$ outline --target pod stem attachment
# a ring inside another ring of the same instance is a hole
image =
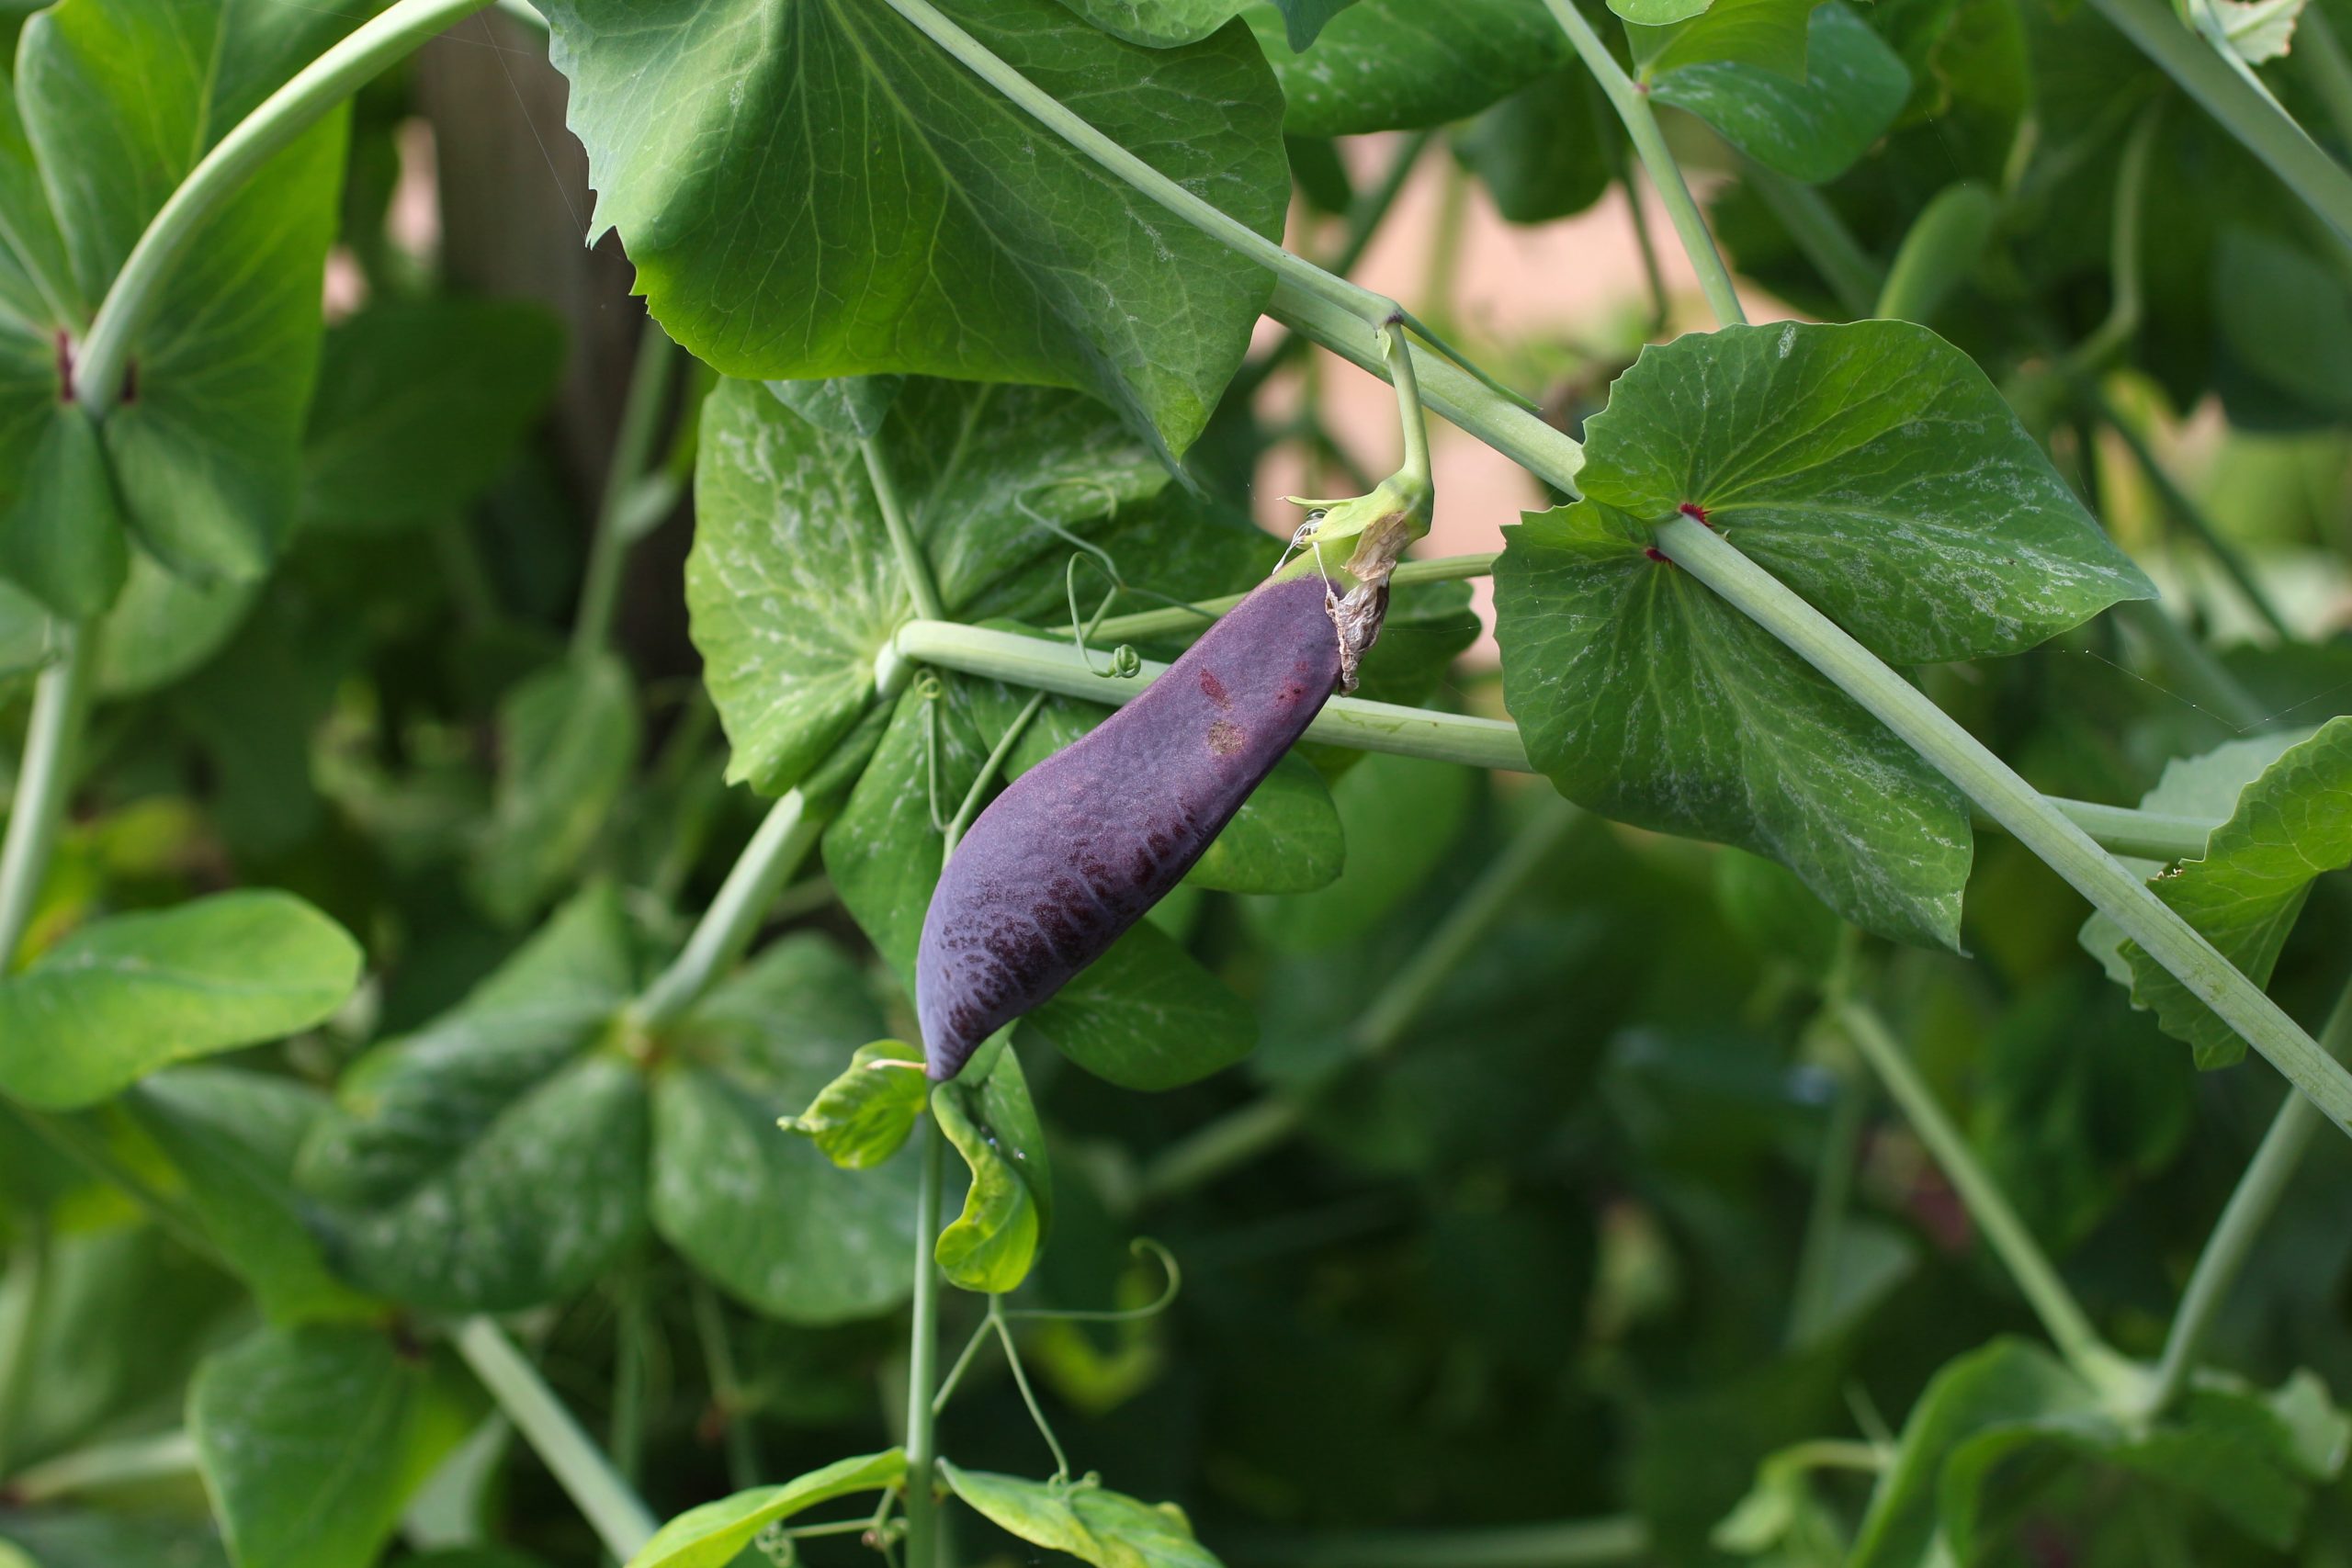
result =
[[[1354,691],[1360,661],[1378,637],[1386,608],[1390,579],[1406,548],[1429,533],[1434,493],[1426,423],[1402,311],[1383,322],[1384,354],[1396,396],[1403,444],[1402,467],[1364,496],[1329,501],[1286,498],[1311,510],[1298,540],[1307,561],[1321,565],[1329,579],[1321,547],[1352,538],[1355,547],[1343,568],[1349,582],[1344,594],[1333,586],[1328,606],[1340,639],[1342,691]]]

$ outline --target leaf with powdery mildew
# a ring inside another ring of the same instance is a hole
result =
[[[2286,751],[2241,794],[2228,820],[2210,837],[2205,855],[2152,881],[2155,893],[2257,985],[2267,982],[2316,877],[2352,863],[2352,717],[2339,717]],[[2200,1067],[2225,1066],[2244,1057],[2245,1043],[2222,1020],[2136,943],[2127,942],[2120,951],[2134,977],[2133,1000],[2154,1010],[2164,1030],[2191,1043]]]
[[[1736,845],[1781,862],[1848,920],[1899,940],[1956,948],[1962,892],[1973,853],[1970,824],[1959,793],[1875,718],[1722,598],[1647,548],[1648,532],[1623,513],[1589,502],[1530,516],[1511,530],[1494,579],[1507,706],[1521,726],[1530,758],[1568,798],[1596,812],[1649,829]]]
[[[553,62],[571,81],[570,124],[587,150],[599,196],[595,229],[619,231],[653,313],[678,342],[729,376],[772,378],[903,373],[1080,388],[1111,403],[1175,454],[1193,444],[1239,364],[1272,280],[1268,273],[1106,173],[888,6],[865,0],[547,0]],[[939,0],[939,10],[1033,85],[1207,203],[1270,239],[1279,239],[1290,189],[1276,85],[1245,29],[1233,26],[1182,49],[1152,50],[1112,37],[1055,0]]]
[[[1735,326],[1648,348],[1613,387],[1608,408],[1587,423],[1587,461],[1577,479],[1585,495],[1654,525],[1688,507],[1888,662],[1917,664],[2019,652],[2122,600],[2153,597],[2153,584],[2101,532],[1988,380],[1969,358],[1922,326],[1886,320],[1845,324]]]
[[[1243,12],[1273,67],[1287,103],[1285,128],[1294,134],[1322,136],[1431,127],[1476,114],[1573,57],[1570,42],[1540,0],[1359,0],[1329,23],[1311,50],[1293,39],[1293,22],[1267,0],[1258,0]]]

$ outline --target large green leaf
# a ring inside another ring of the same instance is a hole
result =
[[[634,987],[634,963],[617,897],[600,887],[566,905],[523,950],[452,1010],[416,1034],[377,1047],[346,1073],[338,1088],[339,1113],[321,1123],[303,1150],[299,1179],[322,1202],[320,1214],[338,1266],[365,1287],[416,1306],[452,1311],[513,1311],[561,1296],[594,1280],[644,1226],[648,1135],[645,1081],[636,1065],[616,1052],[592,1050]]]
[[[96,427],[80,406],[51,398],[40,415],[18,479],[22,492],[0,528],[0,568],[61,615],[75,619],[92,617],[106,609],[123,587],[130,560],[120,510]]]
[[[2204,854],[2152,881],[2156,895],[2197,929],[2222,954],[2259,985],[2266,982],[2317,877],[2352,863],[2352,718],[2338,717],[2285,751],[2239,795],[2226,822],[2211,835]],[[2165,1031],[2192,1043],[2199,1066],[2223,1066],[2243,1058],[2245,1043],[2229,1025],[2135,942],[2125,942],[2120,953],[2132,973],[2134,1001],[2154,1010]]]
[[[1249,0],[1063,0],[1064,4],[1103,28],[1131,41],[1154,47],[1192,42],[1205,37],[1245,7]],[[1271,0],[1283,20],[1287,43],[1293,51],[1306,51],[1330,19],[1356,0]]]
[[[1911,664],[2019,652],[2122,600],[2153,596],[2147,579],[2102,534],[1974,363],[1927,329],[1906,322],[1874,321],[1845,324],[1734,327],[1647,349],[1614,386],[1608,409],[1587,423],[1588,460],[1577,479],[1587,497],[1652,525],[1690,508],[1888,661]]]
[[[1905,66],[1871,26],[1837,0],[1812,13],[1799,73],[1739,59],[1703,59],[1664,68],[1681,50],[1670,44],[1658,62],[1651,91],[1656,101],[1689,110],[1752,158],[1801,180],[1824,183],[1847,171],[1894,123],[1911,94],[1912,83]]]
[[[1095,1480],[1040,1482],[960,1468],[943,1461],[939,1467],[956,1496],[993,1523],[1020,1539],[1103,1568],[1218,1568],[1217,1560],[1198,1543],[1183,1513],[1172,1505],[1151,1505],[1101,1486]]]
[[[714,393],[704,415],[697,478],[698,532],[687,575],[688,603],[708,685],[733,748],[729,777],[773,793],[792,785],[822,758],[874,697],[876,658],[911,610],[856,439],[810,423],[754,383],[728,382]],[[1121,507],[1157,493],[1167,475],[1098,407],[1068,393],[918,380],[900,390],[877,439],[905,510],[951,615],[1016,614],[1042,608],[1041,588],[1059,598],[1059,564],[1070,547],[1054,530],[1094,533]]]
[[[1639,79],[1647,84],[1686,67],[1716,62],[1738,62],[1802,82],[1806,75],[1808,18],[1817,0],[1723,0],[1695,7],[1676,0],[1648,0],[1634,6],[1614,6],[1628,20],[1627,33]],[[1634,16],[1634,8],[1657,14]]]
[[[546,309],[520,301],[452,299],[376,304],[329,331],[304,445],[300,514],[305,523],[337,527],[388,528],[448,517],[493,481],[555,392],[567,348],[561,321]]]
[[[985,1077],[974,1083],[970,1073],[934,1089],[932,1104],[943,1132],[968,1167],[971,1178],[960,1215],[936,1238],[935,1256],[947,1280],[964,1290],[998,1294],[1012,1292],[1027,1277],[1051,1229],[1054,1188],[1045,1140],[1016,1053],[1008,1045],[999,1050]]]
[[[655,315],[682,344],[731,377],[797,378],[896,372],[1083,388],[1181,453],[1200,432],[1242,355],[1271,282],[1265,273],[1104,173],[886,7],[828,0],[549,0],[553,60],[571,81],[571,124],[587,148],[600,197],[595,225],[618,229]],[[1238,27],[1179,50],[1152,51],[1111,38],[1053,0],[949,0],[940,8],[1028,80],[1209,203],[1271,238],[1279,235],[1289,192],[1277,91],[1249,36]]]
[[[1615,172],[1608,108],[1590,73],[1578,64],[1542,76],[1495,105],[1453,136],[1456,158],[1485,184],[1502,217],[1514,223],[1540,224],[1584,211],[1605,193]]]
[[[339,926],[300,899],[277,892],[234,892],[202,898],[157,913],[117,916],[71,933],[24,972],[0,981],[0,1091],[31,1105],[66,1109],[99,1102],[164,1065],[282,1037],[320,1023],[347,999],[360,974],[360,950]]]
[[[1476,113],[1573,57],[1567,39],[1540,0],[1356,0],[1325,26],[1311,50],[1290,40],[1291,25],[1270,0],[1256,0],[1243,12],[1274,69],[1288,106],[1283,124],[1295,135],[1340,135],[1439,125]]]
[[[752,1489],[690,1509],[669,1521],[629,1561],[627,1568],[727,1568],[768,1527],[804,1509],[838,1497],[894,1487],[906,1477],[906,1456],[895,1448],[880,1453],[841,1460],[784,1483]]]
[[[1957,947],[1962,896],[1973,850],[1966,807],[1955,790],[1871,716],[1718,596],[1647,548],[1648,532],[1622,513],[1589,502],[1533,515],[1511,531],[1494,579],[1506,697],[1533,762],[1577,805],[1643,827],[1736,845],[1782,863],[1849,921],[1902,940]]]
[[[604,831],[634,769],[640,738],[635,683],[619,656],[600,651],[550,666],[524,681],[499,705],[500,773],[494,807],[472,852],[469,881],[478,901],[494,919],[518,925],[564,888]]]
[[[788,937],[718,988],[662,1038],[664,1062],[654,1082],[651,1217],[661,1234],[710,1279],[767,1315],[813,1325],[872,1316],[897,1305],[910,1288],[907,1260],[912,1254],[917,1158],[902,1152],[865,1171],[838,1169],[813,1143],[780,1129],[778,1122],[815,1099],[854,1050],[881,1032],[883,1021],[858,967],[826,938],[811,933]],[[922,1084],[922,1074],[900,1069],[886,1076]]]
[[[170,1160],[208,1235],[276,1323],[359,1314],[374,1305],[332,1274],[317,1240],[303,1222],[292,1175],[302,1143],[330,1107],[320,1092],[292,1078],[203,1066],[160,1073],[139,1086],[127,1101],[131,1115]]]
[[[390,1536],[408,1497],[465,1436],[471,1420],[459,1376],[424,1351],[399,1344],[381,1327],[266,1329],[206,1360],[190,1387],[188,1422],[206,1482],[237,1568],[369,1568]]]
[[[302,426],[320,354],[320,277],[336,221],[346,118],[334,114],[270,160],[190,239],[134,335],[123,397],[100,431],[114,486],[131,527],[149,549],[176,570],[200,576],[253,577],[266,567],[293,513]],[[360,19],[336,9],[246,6],[229,0],[62,0],[26,26],[15,81],[25,130],[54,202],[71,276],[39,288],[45,312],[0,321],[0,335],[30,334],[51,355],[61,328],[76,338],[88,325],[80,311],[100,298],[149,220],[202,156],[277,85]]]

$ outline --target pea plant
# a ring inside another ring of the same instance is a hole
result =
[[[0,1568],[1092,1563],[1101,1568],[2321,1563],[2351,1557],[2351,1177],[2352,644],[2341,632],[2352,375],[2352,12],[2329,0],[62,0],[0,6],[15,60],[0,106]],[[518,83],[554,72],[595,194],[586,238],[624,252],[646,315],[624,378],[594,344],[622,299],[564,310],[482,288],[468,255],[559,265],[510,203],[418,243],[400,215],[496,164],[558,167]],[[1472,203],[1534,227],[1610,203],[1633,225],[1648,296],[1555,328],[1498,332],[1455,286]],[[1447,454],[1477,443],[1525,471],[1529,506],[1490,554],[1430,554]],[[1394,389],[1393,452],[1337,431],[1325,390],[1363,374]],[[507,145],[434,68],[465,49],[525,109]],[[1425,298],[1395,299],[1350,279],[1374,243],[1427,251]],[[1273,462],[1316,476],[1282,538],[1250,520]]]

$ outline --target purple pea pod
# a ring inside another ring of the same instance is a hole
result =
[[[1357,548],[1347,563],[1348,592],[1340,595],[1308,558],[1264,582],[1213,626],[1156,682],[1088,734],[1013,782],[978,818],[950,857],[929,907],[917,956],[916,994],[929,1077],[950,1079],[991,1033],[1046,1001],[1173,889],[1337,690],[1353,685],[1356,662],[1378,634],[1393,564],[1404,546],[1426,528],[1426,492],[1402,500],[1388,486],[1350,505],[1372,512],[1347,521]]]

